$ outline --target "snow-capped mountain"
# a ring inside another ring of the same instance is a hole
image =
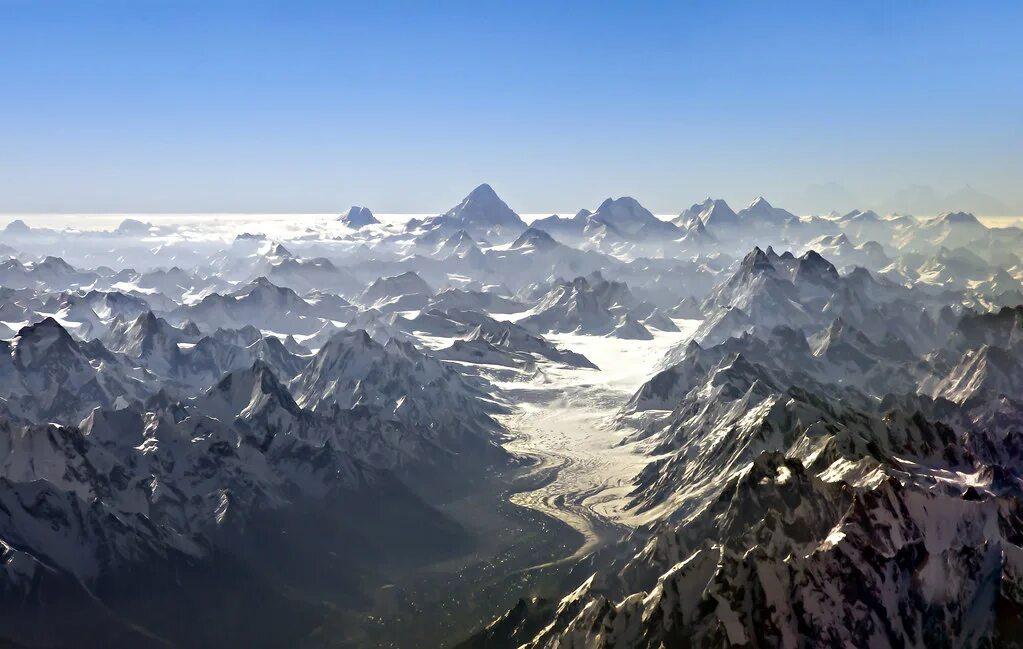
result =
[[[355,229],[360,229],[370,225],[379,224],[379,221],[367,207],[352,206],[346,213],[339,218],[340,222],[349,227]]]
[[[633,297],[624,283],[606,281],[598,275],[592,284],[586,277],[578,277],[572,281],[559,284],[538,302],[531,315],[519,322],[524,327],[540,333],[563,332],[575,332],[593,335],[610,335],[623,338],[641,338],[650,337],[650,332],[631,315],[630,310],[640,302]]]
[[[366,304],[372,304],[409,295],[432,295],[433,289],[420,277],[414,272],[410,271],[400,275],[380,278],[368,287],[360,297],[361,301]]]
[[[354,207],[342,216],[121,217],[54,228],[27,218],[5,227],[0,259],[0,645],[16,647],[538,647],[1017,647],[1023,608],[1023,472],[1023,228],[994,227],[964,211],[922,218],[860,210],[824,216],[798,215],[759,198],[737,212],[719,198],[697,203],[668,222],[631,197],[609,198],[591,210],[525,222],[485,184],[442,215],[400,222]]]
[[[261,277],[228,294],[211,293],[195,304],[184,305],[174,310],[170,315],[171,319],[178,322],[194,322],[203,330],[214,330],[218,328],[236,329],[248,326],[281,333],[310,334],[322,327],[323,320],[334,314],[322,313],[303,299],[293,289],[275,285],[267,278]]]
[[[434,431],[439,435],[461,438],[467,435],[475,435],[480,445],[491,445],[489,434],[497,428],[490,415],[504,410],[501,406],[487,398],[483,386],[461,375],[431,356],[416,349],[413,345],[392,339],[385,344],[376,343],[364,330],[340,332],[328,340],[294,382],[292,387],[300,405],[314,411],[337,412],[361,406],[380,410],[395,420]]]
[[[738,218],[745,224],[751,227],[777,227],[794,220],[798,220],[797,216],[783,209],[774,207],[763,197],[759,196],[746,207],[740,210],[737,214]]]
[[[126,357],[109,352],[99,343],[83,343],[75,339],[54,318],[46,318],[40,322],[21,328],[10,341],[0,341],[0,398],[6,399],[5,408],[18,417],[33,421],[77,422],[95,406],[122,406],[143,400],[158,388],[146,371],[135,367]]]
[[[484,183],[475,188],[459,203],[443,214],[425,220],[418,225],[427,230],[437,230],[454,232],[462,229],[475,238],[490,239],[507,239],[518,235],[526,226],[522,220],[497,194],[489,185]]]

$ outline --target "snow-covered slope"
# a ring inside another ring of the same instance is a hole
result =
[[[631,197],[610,198],[571,217],[521,218],[486,184],[441,215],[406,219],[354,207],[344,215],[86,216],[62,224],[42,215],[6,226],[0,246],[0,645],[17,647],[452,646],[467,635],[469,647],[1019,647],[1023,557],[1023,228],[996,228],[964,211],[921,218],[864,211],[801,216],[758,198],[739,211],[710,198],[665,221]],[[474,625],[493,616],[499,620],[472,637]]]

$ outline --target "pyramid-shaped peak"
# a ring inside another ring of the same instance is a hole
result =
[[[798,271],[801,276],[809,276],[834,279],[838,279],[838,273],[834,265],[814,250],[811,249],[799,258],[799,262]]]
[[[511,247],[514,249],[528,248],[539,249],[549,249],[558,245],[558,242],[548,233],[540,229],[529,227],[515,241]]]
[[[487,183],[481,183],[468,194],[467,199],[471,198],[478,199],[500,200],[495,190]]]
[[[710,201],[709,205],[701,212],[700,217],[704,224],[712,227],[720,225],[734,225],[738,223],[738,219],[737,215],[723,199],[715,199]]]
[[[33,336],[45,336],[49,335],[71,338],[70,334],[66,330],[55,318],[48,316],[39,322],[23,326],[18,332],[17,338],[25,338]]]
[[[525,224],[520,218],[497,194],[490,185],[484,183],[475,188],[458,204],[443,215],[447,219],[454,221],[459,225],[465,227],[479,226],[486,227],[500,226],[514,228],[524,228]]]
[[[71,335],[61,324],[51,317],[46,317],[43,321],[22,327],[12,341],[16,356],[22,363],[27,364],[40,359],[52,349],[58,355],[74,351],[79,347]]]

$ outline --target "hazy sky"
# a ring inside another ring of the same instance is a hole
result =
[[[801,212],[864,207],[931,212],[946,208],[1023,214],[1023,2],[606,3],[598,2],[200,2],[0,1],[0,212],[41,211],[106,212],[240,211],[331,212],[360,203],[380,212],[432,212],[447,208],[475,185],[486,180],[519,212],[574,211],[611,195],[633,195],[656,213],[672,213],[711,194],[741,205],[761,193],[774,203]]]

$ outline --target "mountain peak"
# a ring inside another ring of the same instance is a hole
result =
[[[487,183],[481,183],[468,194],[467,199],[488,200],[500,200],[495,190]]]
[[[250,284],[253,288],[260,288],[274,290],[278,290],[281,288],[271,282],[266,276],[259,276],[253,280]]]
[[[76,270],[62,258],[57,256],[48,255],[36,266],[39,268],[50,268],[64,272],[72,273]]]
[[[708,199],[711,203],[701,212],[700,217],[704,224],[712,228],[718,226],[732,226],[738,224],[738,216],[723,199]]]
[[[382,299],[391,299],[406,295],[433,295],[433,290],[415,271],[407,271],[398,275],[378,278],[361,294],[361,299],[368,305]]]
[[[119,234],[134,235],[141,235],[148,234],[152,227],[151,224],[132,218],[125,218],[114,231]]]
[[[64,350],[71,351],[78,348],[76,341],[64,327],[52,317],[46,317],[42,321],[22,327],[12,341],[16,356],[26,363],[35,361],[55,348],[58,354],[65,354]]]
[[[598,208],[597,212],[615,207],[631,210],[644,209],[635,198],[628,196],[621,196],[623,197],[615,198],[609,197],[604,200]]]
[[[496,226],[514,228],[524,228],[525,224],[521,219],[497,194],[490,185],[484,183],[474,189],[457,205],[441,216],[462,227],[480,226],[485,228]]]
[[[558,242],[549,234],[545,231],[530,227],[525,230],[513,243],[511,248],[515,249],[530,248],[540,250],[546,250],[559,246]]]
[[[766,265],[770,267],[770,255],[758,246],[755,246],[744,258],[741,265],[744,267],[750,267]],[[773,248],[769,247],[769,249],[773,254]]]
[[[64,327],[53,317],[48,316],[36,323],[27,325],[21,328],[18,332],[17,338],[22,338],[37,335],[42,335],[51,334],[61,336],[66,336],[70,339],[71,337]]]
[[[289,258],[293,257],[292,253],[279,242],[272,245],[267,255],[274,257]]]
[[[379,223],[379,221],[368,208],[359,206],[352,206],[347,213],[341,216],[338,220],[346,225],[354,229],[359,229],[366,226]]]
[[[983,224],[972,213],[960,211],[958,212],[946,212],[937,217],[940,222],[952,225],[962,225],[979,226],[983,227]]]
[[[796,271],[795,280],[801,280],[806,279],[827,284],[831,284],[839,279],[839,275],[837,270],[834,265],[814,250],[810,250],[798,258],[798,265]]]
[[[150,308],[137,317],[134,323],[140,331],[147,332],[153,332],[160,326],[160,320]]]

